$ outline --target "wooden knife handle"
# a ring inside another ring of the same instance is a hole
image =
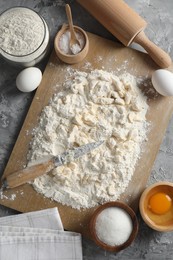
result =
[[[148,53],[155,62],[158,65],[162,68],[168,68],[172,63],[170,56],[164,51],[149,40],[143,31],[139,32],[135,38],[134,38],[133,42],[140,44]]]
[[[52,159],[51,160],[35,165],[26,168],[15,172],[9,175],[3,180],[2,181],[2,186],[4,186],[4,188],[14,188],[26,183],[27,182],[32,180],[50,171],[54,167],[54,163]]]

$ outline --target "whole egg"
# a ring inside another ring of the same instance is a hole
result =
[[[18,75],[16,79],[16,85],[19,90],[23,92],[30,92],[36,89],[39,85],[42,79],[42,74],[41,70],[35,67],[30,67],[21,71]]]
[[[170,72],[170,71],[163,69],[158,69],[160,70],[156,70],[152,75],[152,78],[151,78],[153,86],[156,90],[159,93],[164,96],[173,96],[173,73]]]

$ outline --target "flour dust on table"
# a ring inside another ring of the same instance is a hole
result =
[[[77,209],[94,207],[107,201],[117,200],[128,186],[134,172],[136,163],[140,156],[142,144],[146,138],[147,128],[146,115],[148,107],[146,98],[138,87],[135,78],[129,74],[123,74],[118,77],[112,73],[102,70],[95,70],[89,73],[76,71],[67,78],[63,84],[63,91],[54,95],[50,102],[43,110],[39,119],[38,125],[33,131],[33,137],[28,154],[28,165],[32,164],[48,155],[56,155],[61,153],[68,149],[76,147],[92,142],[104,140],[104,143],[98,148],[76,160],[60,167],[55,168],[49,173],[35,179],[32,184],[35,190],[45,196],[61,203]]]

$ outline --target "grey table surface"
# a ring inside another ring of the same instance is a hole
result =
[[[18,91],[15,85],[15,79],[20,70],[17,68],[10,66],[0,56],[0,175],[2,175],[19,132],[32,100],[34,93],[23,93]],[[94,260],[137,259],[151,259],[156,260],[173,259],[173,232],[161,233],[153,230],[146,226],[138,212],[138,217],[140,226],[137,238],[131,246],[117,254],[104,251],[93,243],[93,242],[83,238],[83,256],[85,260]],[[29,7],[35,10],[44,17],[49,26],[51,38],[51,48],[56,33],[62,23],[67,22],[64,7],[67,2],[71,5],[74,20],[74,24],[82,27],[86,30],[112,40],[117,41],[110,33],[73,0],[66,1],[62,0],[0,0],[0,13],[8,8],[19,5]],[[168,0],[164,1],[160,0],[126,0],[126,2],[144,18],[149,23],[145,31],[148,37],[170,54],[173,59],[173,19],[172,15],[173,5],[173,0]],[[169,124],[152,170],[148,185],[158,181],[164,180],[173,182],[173,116]],[[0,205],[0,217],[3,216],[17,214],[18,212]],[[43,71],[47,61],[46,58],[39,66]]]

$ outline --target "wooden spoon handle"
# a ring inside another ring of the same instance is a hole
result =
[[[27,182],[32,180],[48,172],[54,167],[54,163],[53,160],[50,160],[43,163],[31,166],[21,170],[15,172],[9,175],[3,180],[2,181],[2,186],[5,188],[14,188],[26,183]]]
[[[74,29],[73,24],[72,15],[70,6],[67,4],[65,6],[67,18],[68,18],[69,27],[70,27],[71,36],[72,38],[76,38]]]
[[[172,63],[170,56],[164,51],[149,40],[143,31],[142,31],[134,38],[134,42],[140,44],[148,53],[155,62],[158,65],[162,68],[166,68],[170,66]]]

